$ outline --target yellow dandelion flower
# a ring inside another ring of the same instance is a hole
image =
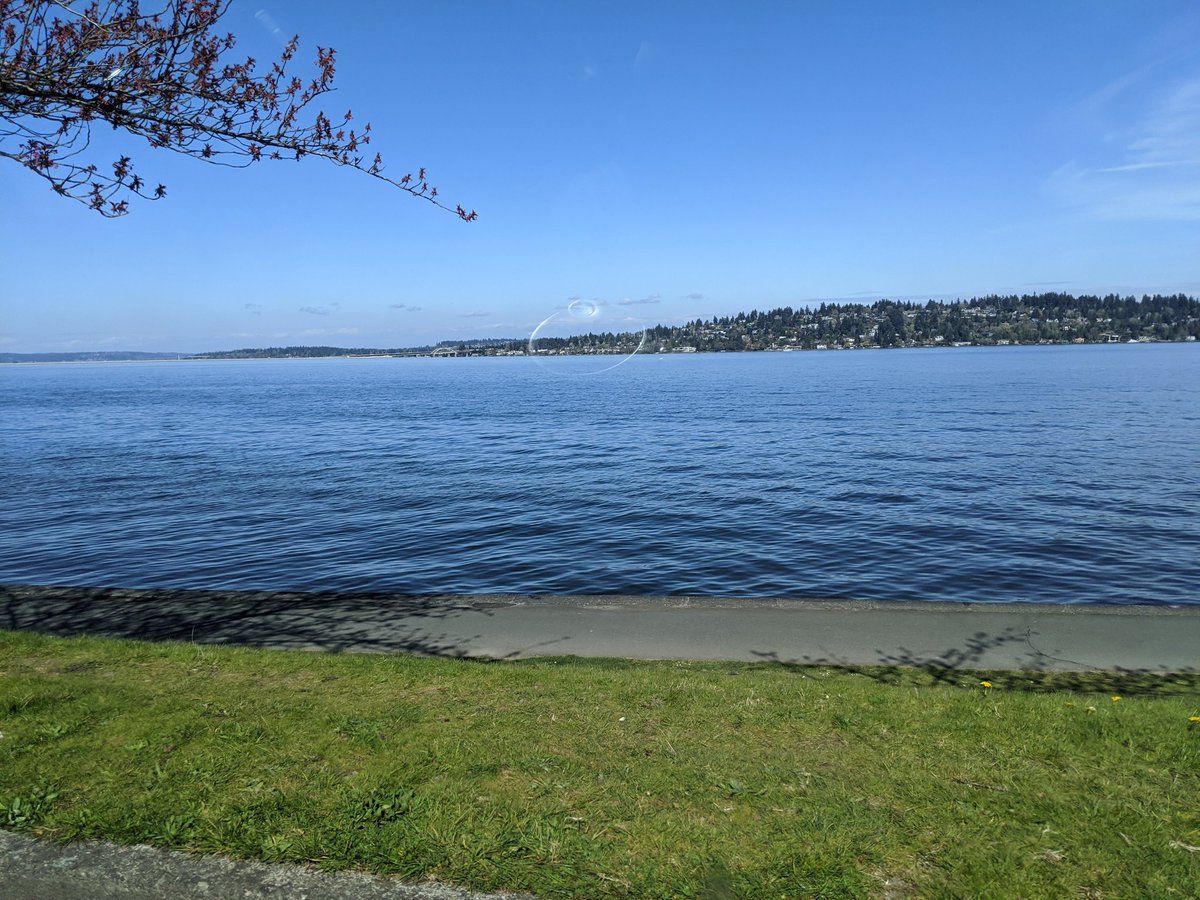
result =
[[[984,680],[980,682],[981,686],[986,687],[984,688],[989,688],[993,687],[992,683],[989,681]]]
[[[1200,716],[1190,716],[1188,720],[1189,722],[1200,723]]]
[[[1123,699],[1119,696],[1115,695],[1111,697],[1112,702],[1117,702]]]

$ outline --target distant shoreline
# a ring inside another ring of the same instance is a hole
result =
[[[1200,300],[1186,295],[1127,297],[1045,293],[1034,295],[990,295],[947,303],[880,300],[870,304],[823,303],[798,309],[788,306],[689,321],[676,325],[644,325],[623,332],[606,331],[539,337],[540,325],[529,337],[473,338],[406,347],[338,347],[326,345],[288,345],[190,353],[174,351],[96,351],[26,353],[0,352],[0,363],[196,359],[462,357],[630,356],[639,352],[660,353],[751,352],[825,350],[1134,343],[1186,343],[1200,340]]]
[[[788,353],[792,352],[817,353],[852,351],[943,349],[1009,349],[1013,348],[1191,344],[1200,343],[1192,335],[1182,340],[1074,341],[1048,341],[1027,343],[983,344],[965,342],[935,343],[897,347],[862,346],[807,348],[768,348],[745,350],[655,350],[602,352],[490,353],[485,349],[469,348],[463,351],[442,353],[422,352],[335,353],[319,355],[210,355],[206,354],[123,358],[89,358],[86,353],[75,359],[0,359],[0,366],[15,367],[36,365],[135,364],[185,362],[295,361],[342,359],[402,359],[525,358],[546,359],[559,357],[622,356],[679,356],[729,354]],[[8,354],[12,356],[38,357],[42,354]]]

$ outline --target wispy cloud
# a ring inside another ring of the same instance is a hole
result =
[[[659,50],[659,46],[656,42],[643,40],[635,54],[632,66],[636,69],[643,69],[652,63],[658,55]]]
[[[403,303],[394,303],[389,305],[389,308],[409,312],[414,312],[421,311],[422,307]]]
[[[1172,83],[1146,98],[1144,103],[1128,105],[1137,112],[1125,112],[1125,120],[1109,131],[1107,143],[1115,147],[1108,160],[1087,164],[1072,159],[1055,170],[1047,181],[1048,190],[1061,201],[1098,219],[1200,220],[1200,75]],[[1130,93],[1142,87],[1140,71],[1108,85],[1085,100],[1085,112],[1100,115],[1106,104],[1115,104],[1118,97],[1128,101]]]
[[[255,14],[254,18],[261,28],[265,31],[280,44],[286,43],[287,36],[277,22],[266,9],[259,9]]]
[[[695,292],[687,294],[685,299],[693,301],[699,301],[705,299],[705,294]]]
[[[661,302],[660,295],[656,293],[640,299],[625,299],[618,301],[618,305],[624,306],[645,305],[657,304]]]
[[[485,311],[474,311],[460,314],[460,317],[465,318],[481,318],[489,316],[489,313]]]
[[[1140,163],[1132,163],[1108,167],[1097,170],[1102,173],[1111,173],[1130,172],[1169,167],[1173,165],[1172,163],[1162,162],[1144,162]]]
[[[1151,72],[1152,66],[1143,66],[1114,79],[1091,93],[1078,104],[1078,111],[1086,117],[1103,118],[1107,116],[1113,103],[1128,93]]]
[[[313,315],[328,316],[331,312],[340,308],[340,303],[334,302],[324,306],[318,306],[312,305],[300,307],[297,311]]]

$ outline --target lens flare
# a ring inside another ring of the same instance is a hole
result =
[[[626,308],[616,308],[600,300],[572,298],[565,307],[557,310],[543,320],[533,329],[528,342],[528,353],[548,371],[561,375],[588,375],[610,371],[627,362],[645,347],[648,338],[646,322],[628,315]]]
[[[585,320],[592,319],[598,316],[600,308],[596,301],[577,299],[571,302],[567,308],[569,315],[578,320]]]

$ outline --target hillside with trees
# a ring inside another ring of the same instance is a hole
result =
[[[1034,295],[989,296],[947,303],[880,300],[870,304],[823,303],[807,309],[787,307],[691,321],[677,326],[656,325],[641,332],[585,334],[572,337],[538,339],[531,349],[529,338],[494,338],[441,342],[435,345],[391,349],[300,346],[237,349],[199,354],[185,358],[240,359],[387,356],[492,356],[537,354],[558,355],[620,354],[638,352],[716,352],[1063,344],[1200,341],[1200,300],[1182,294],[1129,297],[1046,293]],[[72,354],[0,354],[0,362],[124,359],[179,356],[175,354]]]
[[[948,303],[880,300],[870,304],[823,303],[810,309],[786,307],[693,321],[677,326],[657,325],[642,332],[587,334],[566,338],[539,340],[534,348],[539,353],[562,354],[630,353],[640,346],[647,352],[714,352],[1018,345],[1039,344],[1193,341],[1200,338],[1200,300],[1183,295],[1128,297],[1045,293],[1034,295],[993,295]],[[445,343],[474,356],[529,352],[526,340]]]
[[[950,303],[881,300],[868,305],[825,303],[810,309],[783,308],[694,321],[679,327],[655,327],[648,332],[655,349],[679,350],[694,347],[697,351],[939,346],[1125,342],[1130,341],[1181,341],[1200,337],[1200,300],[1181,295],[1132,297],[1049,294],[989,296]]]

